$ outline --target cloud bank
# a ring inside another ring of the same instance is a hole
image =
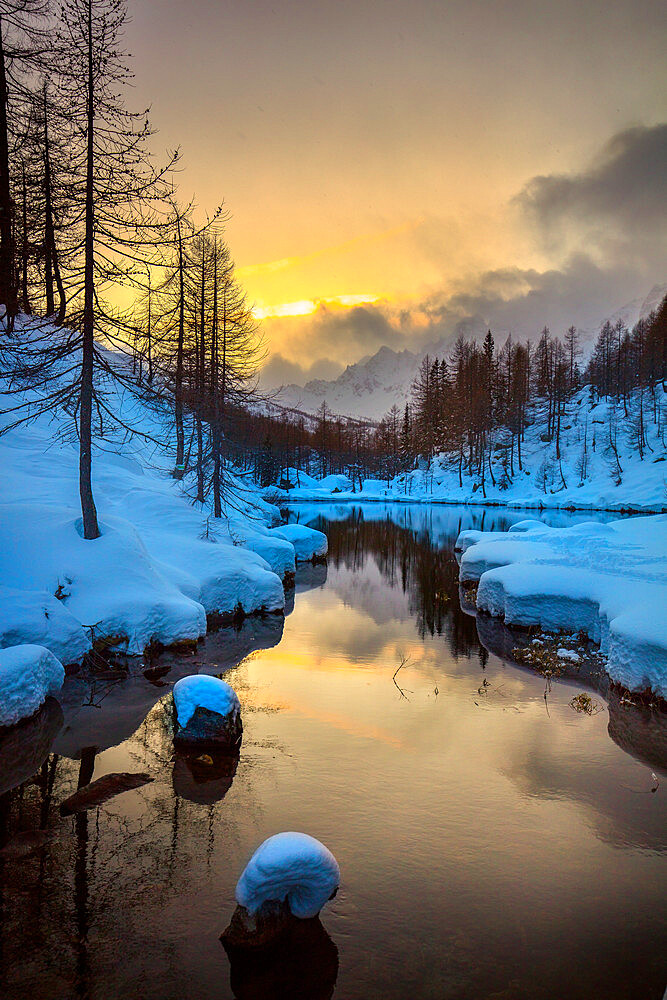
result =
[[[511,202],[520,220],[542,253],[554,263],[545,269],[503,267],[472,275],[446,292],[437,288],[418,301],[398,303],[384,301],[350,309],[321,308],[311,316],[291,321],[277,331],[285,348],[298,362],[274,355],[266,369],[267,383],[304,382],[313,377],[333,377],[322,373],[376,352],[381,346],[415,350],[453,339],[460,333],[476,337],[490,327],[497,335],[536,336],[545,324],[559,334],[572,324],[591,334],[600,320],[667,279],[667,124],[628,128],[612,136],[592,162],[580,172],[532,177]]]

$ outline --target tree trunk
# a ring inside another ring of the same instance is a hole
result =
[[[22,233],[21,256],[21,282],[22,304],[23,311],[27,314],[31,314],[28,289],[28,270],[29,252],[27,212],[27,189],[25,171],[25,164],[22,162]]]
[[[82,360],[79,427],[80,446],[79,481],[84,535],[84,539],[95,539],[100,535],[92,487],[92,413],[94,361],[94,143],[93,139],[94,97],[92,28],[92,0],[88,0],[88,96],[87,119],[87,165],[85,219],[85,273]]]
[[[179,254],[179,311],[176,368],[174,394],[175,398],[175,417],[177,444],[176,465],[174,472],[174,478],[181,478],[183,473],[184,457],[184,438],[182,392],[183,369],[184,331],[184,268],[181,221],[179,216],[177,223]]]
[[[13,207],[10,190],[9,151],[7,105],[8,100],[2,18],[0,14],[0,304],[6,306],[7,330],[11,330],[17,311],[17,294],[15,268],[15,249],[13,227]]]

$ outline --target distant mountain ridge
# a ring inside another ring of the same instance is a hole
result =
[[[440,357],[449,355],[452,344],[451,338],[446,338],[418,352],[408,350],[396,351],[384,345],[375,354],[350,365],[334,380],[314,379],[302,386],[291,384],[282,387],[275,398],[275,403],[287,407],[293,407],[309,413],[315,413],[324,400],[333,413],[378,420],[395,404],[402,409],[409,396],[412,383],[425,356]],[[594,329],[580,330],[583,342],[588,345],[595,339],[600,328],[608,318],[614,324],[620,319],[630,328],[639,320],[655,309],[667,292],[667,284],[654,286],[646,297],[633,299],[610,315],[603,317]],[[499,333],[497,338],[500,346],[506,334]]]

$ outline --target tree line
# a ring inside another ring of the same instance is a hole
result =
[[[180,203],[174,178],[181,156],[177,149],[158,163],[152,151],[154,134],[146,111],[134,112],[125,101],[133,75],[121,40],[128,16],[126,0],[67,0],[55,7],[47,0],[0,0],[0,301],[2,308],[0,366],[7,380],[0,405],[6,431],[41,414],[60,411],[67,431],[79,442],[79,484],[84,538],[100,535],[92,484],[93,440],[158,435],[130,416],[132,399],[171,415],[169,438],[174,440],[174,476],[192,475],[194,499],[211,502],[215,516],[221,516],[226,482],[225,445],[230,413],[250,399],[261,354],[261,342],[224,237],[226,215],[222,206],[198,222],[194,203]]]
[[[570,327],[561,339],[544,327],[536,342],[519,342],[509,335],[499,350],[490,329],[481,343],[458,336],[447,358],[423,358],[404,408],[394,405],[379,422],[350,420],[332,414],[324,402],[312,418],[285,413],[262,415],[254,442],[247,441],[243,461],[263,485],[273,483],[294,486],[301,470],[320,477],[344,472],[355,491],[365,478],[382,478],[388,482],[418,465],[428,471],[435,455],[444,454],[455,464],[461,486],[465,474],[473,477],[484,495],[488,482],[506,489],[524,468],[522,449],[526,431],[539,412],[544,420],[543,440],[552,453],[556,471],[548,469],[551,458],[544,458],[542,474],[546,493],[548,473],[565,486],[562,465],[562,433],[567,404],[583,386],[588,386],[590,405],[605,397],[611,401],[602,447],[609,453],[616,479],[621,473],[617,437],[620,416],[631,445],[643,459],[648,450],[647,425],[652,420],[661,434],[665,421],[656,389],[667,380],[667,299],[630,331],[622,321],[604,323],[588,361],[584,366],[581,339],[576,327]],[[589,450],[596,448],[596,436],[585,427],[578,472],[581,482],[586,478]]]

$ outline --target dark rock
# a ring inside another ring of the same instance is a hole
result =
[[[243,728],[240,712],[232,713],[226,716],[199,706],[188,721],[186,726],[180,726],[174,711],[174,744],[186,747],[208,747],[219,750],[238,751],[242,741]]]
[[[0,794],[20,785],[31,777],[39,768],[50,752],[54,740],[63,725],[63,713],[59,704],[54,698],[49,697],[34,715],[10,727],[0,728]]]
[[[120,793],[140,787],[154,780],[148,773],[110,773],[86,785],[65,800],[60,807],[61,815],[69,815],[95,807]]]
[[[294,920],[298,919],[293,916],[286,900],[281,901],[266,901],[255,914],[251,914],[245,907],[237,905],[229,925],[221,935],[221,939],[226,949],[253,949],[263,948],[274,943],[286,933]]]

